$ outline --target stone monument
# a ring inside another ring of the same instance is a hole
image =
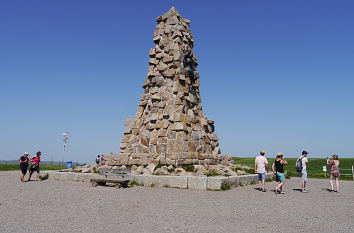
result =
[[[208,120],[202,109],[199,87],[200,80],[199,74],[196,68],[198,64],[196,57],[192,50],[194,41],[190,29],[190,20],[181,17],[173,6],[169,11],[157,18],[157,25],[153,35],[155,46],[149,53],[150,57],[147,76],[143,85],[144,93],[140,97],[137,113],[134,118],[128,119],[125,123],[126,127],[120,144],[121,154],[106,154],[104,164],[109,166],[138,164],[143,165],[153,164],[180,165],[212,165],[221,164],[228,165],[233,163],[232,156],[221,155],[218,138],[214,131],[214,120]]]

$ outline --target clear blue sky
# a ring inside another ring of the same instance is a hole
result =
[[[279,150],[287,156],[296,156],[304,149],[310,152],[310,158],[338,153],[340,157],[353,157],[354,153],[354,13],[354,2],[347,0],[339,1],[309,0],[289,1],[258,0],[250,1],[138,1],[91,1],[85,0],[21,1],[0,1],[0,159],[16,159],[26,150],[32,154],[41,149],[44,160],[60,160],[62,148],[61,133],[66,130],[71,133],[66,158],[75,161],[92,162],[98,153],[119,152],[119,145],[123,132],[125,119],[134,116],[147,72],[149,50],[153,45],[152,36],[156,23],[156,16],[166,13],[173,4],[182,16],[191,20],[191,28],[195,41],[195,52],[199,62],[198,70],[200,74],[202,105],[207,117],[215,121],[216,132],[219,136],[222,153],[237,156],[255,156],[261,148],[267,151],[270,158]]]

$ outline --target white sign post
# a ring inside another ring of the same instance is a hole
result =
[[[325,178],[326,178],[327,166],[323,166],[323,170]]]
[[[63,168],[64,159],[64,155],[67,144],[68,138],[69,133],[68,132],[64,132],[63,134],[62,132],[63,139],[63,143],[64,149],[63,147],[62,161],[61,168]]]

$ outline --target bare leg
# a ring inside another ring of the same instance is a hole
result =
[[[37,172],[37,177],[39,181],[40,179],[40,174],[41,173]]]
[[[262,190],[262,182],[263,181],[259,180],[259,190]]]
[[[333,185],[333,176],[334,175],[330,174],[330,180],[329,178],[330,186],[330,190],[334,190]]]
[[[24,182],[24,178],[25,174],[22,173],[21,177],[21,181]]]
[[[336,190],[338,193],[339,189],[339,179],[337,176],[335,180],[336,182]]]
[[[280,182],[278,186],[277,185],[276,190],[278,190],[278,188],[281,192],[282,190],[282,189],[284,182],[282,182],[284,181]]]
[[[262,182],[262,190],[265,190],[265,179],[263,179]]]
[[[33,171],[30,171],[28,181],[30,181],[30,179],[33,173]]]
[[[306,188],[306,181],[302,181],[302,190],[303,192]]]

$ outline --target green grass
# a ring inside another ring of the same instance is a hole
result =
[[[308,157],[309,163],[307,170],[309,178],[325,178],[323,170],[322,171],[323,166],[326,166],[326,159],[318,158],[314,158]],[[295,165],[297,158],[283,158],[290,164],[284,165],[284,169],[290,177],[300,177],[300,175],[296,172]],[[342,169],[351,169],[354,164],[354,158],[343,158],[339,159],[340,163],[339,168]],[[244,158],[234,157],[235,164],[239,164],[249,166],[253,168],[254,166],[254,162],[255,158]],[[271,171],[271,167],[275,159],[276,158],[267,158],[269,163],[269,171]],[[345,180],[353,180],[352,176],[340,176],[340,179]],[[341,171],[342,174],[350,174],[352,171]],[[327,174],[326,178],[328,178],[329,173],[329,169],[327,166]]]
[[[0,164],[0,171],[11,171],[16,170],[20,171],[20,168],[18,164]],[[40,165],[40,170],[60,170],[61,168],[61,166],[59,165]],[[66,166],[63,167],[66,168]],[[30,165],[29,166],[30,168]]]
[[[208,177],[211,176],[219,176],[219,173],[215,170],[210,170],[204,174]]]
[[[229,190],[231,188],[231,184],[228,182],[226,182],[221,185],[221,190],[224,191]]]

